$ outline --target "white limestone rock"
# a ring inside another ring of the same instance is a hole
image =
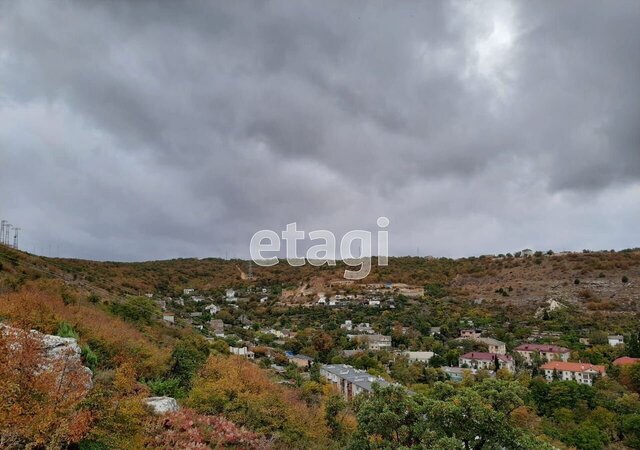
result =
[[[144,401],[152,410],[154,414],[159,414],[159,415],[177,411],[180,409],[175,398],[163,396],[161,397],[150,397],[145,399]]]

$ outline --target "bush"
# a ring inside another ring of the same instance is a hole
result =
[[[622,283],[627,283],[629,280],[628,275],[627,277],[626,275],[622,277]]]
[[[186,394],[185,390],[181,385],[181,381],[176,378],[160,379],[149,380],[144,383],[150,388],[154,396],[167,396],[175,398],[183,398]]]
[[[84,345],[81,349],[81,354],[84,364],[88,367],[94,372],[98,364],[99,359],[96,353],[92,351],[88,345]]]
[[[63,321],[62,323],[61,321],[56,332],[56,335],[60,337],[67,338],[72,338],[77,339],[80,337],[77,333],[69,323]]]

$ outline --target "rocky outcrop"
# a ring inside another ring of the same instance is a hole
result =
[[[40,354],[40,363],[36,372],[50,372],[55,374],[62,389],[73,389],[88,392],[93,386],[91,370],[82,364],[81,349],[76,339],[44,334],[34,330],[27,331],[0,323],[0,335],[11,343],[9,348],[18,349],[28,343],[34,344]]]
[[[162,396],[164,397],[150,397],[145,399],[144,401],[152,410],[154,414],[165,414],[171,412],[179,411],[179,407],[176,400],[171,397]]]

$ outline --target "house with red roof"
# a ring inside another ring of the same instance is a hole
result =
[[[582,384],[592,385],[594,380],[599,376],[606,376],[605,366],[599,365],[594,365],[586,363],[576,362],[554,361],[550,361],[540,367],[544,372],[547,381],[552,381],[555,379],[563,381],[568,381],[572,380]]]
[[[515,366],[513,358],[509,355],[484,352],[469,352],[459,357],[459,366],[475,369],[495,370],[496,366],[501,369],[504,368],[511,372],[515,371]]]
[[[625,356],[623,356],[613,361],[613,365],[618,366],[622,366],[635,364],[640,363],[640,358],[636,358]]]
[[[548,362],[557,360],[567,362],[570,355],[570,350],[566,348],[555,345],[545,344],[532,344],[526,343],[520,345],[514,349],[518,354],[522,356],[526,364],[531,364],[536,354],[540,355],[541,359]]]

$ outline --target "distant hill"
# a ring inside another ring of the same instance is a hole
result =
[[[588,311],[640,311],[640,250],[633,249],[617,252],[592,252],[557,254],[537,253],[530,257],[488,256],[457,259],[405,257],[390,258],[388,267],[377,267],[374,262],[371,274],[360,283],[392,282],[427,287],[427,296],[434,289],[482,303],[497,303],[535,309],[548,300],[556,300],[574,304]],[[346,266],[340,262],[335,266],[314,267],[309,264],[299,267],[293,267],[282,261],[276,266],[268,267],[252,266],[253,280],[247,277],[249,262],[214,258],[199,259],[193,258],[132,263],[104,262],[36,256],[0,245],[0,280],[4,289],[13,289],[27,281],[43,278],[55,278],[82,291],[92,292],[107,298],[124,294],[139,295],[147,293],[178,294],[186,287],[210,292],[232,287],[280,285],[284,289],[308,286],[310,294],[330,289],[331,281],[340,279]]]

